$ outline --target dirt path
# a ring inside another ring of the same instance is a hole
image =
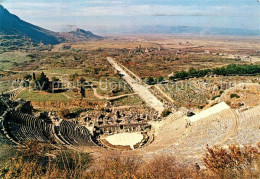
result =
[[[20,93],[26,89],[27,88],[17,88],[3,93],[4,94],[10,94],[12,99],[15,99]]]
[[[67,98],[67,99],[71,99],[72,98],[65,93],[63,93],[61,94]]]
[[[164,110],[164,108],[163,103],[154,96],[148,89],[148,88],[143,85],[142,85],[139,83],[129,75],[119,66],[117,62],[110,57],[107,58],[107,59],[110,64],[120,73],[122,77],[131,87],[141,98],[146,104],[153,108],[160,113]]]
[[[107,100],[114,100],[119,99],[124,97],[136,95],[136,93],[121,95],[112,97],[102,96],[97,93],[97,89],[96,88],[92,88],[94,92],[94,96],[99,99],[104,100],[104,99]]]

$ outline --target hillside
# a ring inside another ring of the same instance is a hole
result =
[[[43,43],[47,45],[48,44],[53,44],[51,45],[57,44],[65,39],[57,37],[57,33],[47,30],[24,21],[15,15],[10,13],[10,12],[1,5],[0,6],[0,35],[6,35],[21,36],[26,37],[32,40],[33,42],[38,43],[42,42]]]
[[[79,41],[96,40],[102,40],[103,38],[104,37],[98,36],[89,31],[86,31],[82,29],[78,28],[73,31],[69,32],[60,33],[60,35],[68,41]]]

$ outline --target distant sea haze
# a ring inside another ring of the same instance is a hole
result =
[[[135,30],[135,33],[139,33],[144,34],[142,33],[155,34],[191,34],[210,35],[223,35],[242,36],[260,36],[260,30],[256,30],[237,28],[229,28],[209,27],[200,27],[182,26],[145,26]]]
[[[168,26],[158,25],[152,26],[154,25],[148,25],[150,26],[130,27],[129,28],[123,27],[122,28],[102,29],[103,30],[97,29],[93,30],[94,32],[102,34],[154,34],[179,34],[198,35],[217,35],[238,36],[260,36],[260,30],[255,29],[257,30],[242,28],[231,28],[211,27],[187,26]]]

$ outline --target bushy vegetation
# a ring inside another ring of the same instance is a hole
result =
[[[169,109],[165,109],[164,111],[163,109],[162,115],[161,113],[162,117],[166,117],[173,112]]]
[[[209,69],[203,70],[196,70],[193,68],[191,68],[187,71],[189,72],[187,72],[183,70],[179,72],[175,73],[175,76],[174,74],[173,78],[182,79],[188,78],[199,77],[203,77],[209,73],[210,71]]]
[[[193,68],[191,68],[187,71],[181,70],[183,71],[177,72],[174,74],[175,75],[171,77],[172,80],[177,79],[181,79],[199,77],[204,77],[204,76],[212,74],[213,75],[221,75],[225,76],[232,75],[251,75],[260,73],[260,65],[256,65],[250,64],[251,65],[245,64],[244,65],[238,64],[230,64],[229,66],[211,69],[196,70]]]
[[[195,163],[192,165],[183,165],[181,161],[177,160],[174,156],[166,155],[157,155],[149,160],[144,160],[142,157],[130,156],[107,155],[94,160],[88,153],[83,153],[70,150],[61,150],[45,144],[40,144],[36,142],[28,142],[25,147],[12,148],[12,150],[9,150],[9,154],[6,154],[6,149],[0,149],[0,154],[5,154],[5,159],[1,160],[0,177],[3,178],[77,178],[92,178],[101,179],[105,178],[118,179],[118,178],[131,179],[135,178],[150,179],[159,178],[157,179],[174,178],[211,178],[215,179],[244,178],[259,178],[260,174],[260,154],[259,147],[254,147],[247,145],[240,147],[236,145],[231,145],[227,148],[223,148],[218,146],[210,147],[206,147],[206,153],[202,160],[207,169],[202,169],[199,164]],[[4,157],[0,155],[1,159]]]
[[[256,74],[260,73],[260,65],[256,65],[250,64],[251,65],[244,64],[246,65],[241,65],[231,64],[226,67],[216,68],[212,70],[213,74],[220,75],[225,75],[223,76],[230,75],[237,75]]]
[[[70,111],[69,110],[65,108],[62,108],[58,110],[58,115],[64,118],[67,118],[70,113]]]
[[[156,77],[158,78],[154,78],[150,76],[146,79],[146,84],[150,85],[162,83],[164,81],[164,77],[162,76]]]
[[[19,146],[16,150],[11,153],[14,155],[9,155],[8,160],[5,164],[0,170],[0,177],[3,178],[83,178],[84,171],[87,169],[91,161],[91,156],[87,153],[83,153],[67,150],[58,150],[52,146],[44,144],[40,144],[36,142],[28,142],[25,147]]]
[[[217,65],[217,66],[222,65],[227,65],[233,63],[241,63],[234,59],[226,59],[221,56],[217,56],[210,54],[192,54],[183,49],[183,52],[180,54],[166,48],[160,51],[156,48],[149,48],[150,53],[144,53],[145,48],[142,48],[143,53],[139,53],[137,49],[133,49],[129,52],[123,52],[118,49],[112,49],[118,52],[116,54],[112,54],[112,52],[108,52],[109,54],[126,67],[137,75],[142,78],[147,78],[150,76],[154,77],[165,76],[174,72],[180,71],[191,65],[196,69],[213,68]],[[192,49],[195,51],[201,51],[201,49]]]
[[[226,148],[215,146],[211,148],[207,146],[207,151],[205,156],[203,159],[204,163],[208,170],[214,173],[214,175],[218,176],[221,178],[259,178],[260,176],[260,159],[259,142],[258,147],[253,147],[250,145],[245,145],[241,147],[237,145],[231,145]]]
[[[0,35],[0,54],[3,53],[15,50],[25,50],[34,48],[36,45],[36,44],[32,42],[29,38],[24,38],[23,36],[7,35]]]
[[[231,93],[230,98],[240,98],[240,96],[236,94],[232,94]]]
[[[215,100],[215,99],[220,97],[222,95],[217,95],[213,97],[212,96],[211,100]]]
[[[151,85],[153,85],[155,82],[154,78],[150,76],[150,78],[149,76],[146,80],[146,84]]]
[[[48,90],[50,86],[50,82],[48,78],[44,73],[45,72],[42,72],[39,77],[34,80],[34,82],[36,86],[35,87],[39,90],[44,90],[44,91]]]

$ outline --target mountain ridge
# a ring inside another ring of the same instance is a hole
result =
[[[1,5],[0,6],[0,35],[14,35],[23,36],[31,39],[33,42],[38,43],[42,42],[43,43],[47,45],[48,44],[55,45],[65,40],[57,36],[57,33],[48,30],[29,23],[20,19],[19,17],[11,13]]]
[[[100,40],[104,38],[100,36],[98,36],[89,31],[86,31],[82,29],[76,29],[75,31],[67,32],[69,33],[64,33],[54,32],[43,28],[32,24],[25,21],[21,19],[17,16],[11,13],[5,8],[0,4],[0,35],[10,35],[22,37],[27,37],[25,38],[31,39],[32,42],[37,43],[42,43],[46,45],[50,44],[51,45],[55,45],[64,42],[78,41],[89,40]]]
[[[73,31],[60,33],[60,35],[69,41],[79,41],[96,40],[103,40],[103,37],[93,34],[91,31],[87,31],[79,28],[77,28]]]

